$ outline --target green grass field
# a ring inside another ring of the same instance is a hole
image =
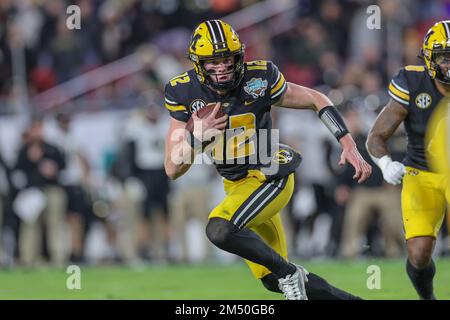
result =
[[[66,286],[68,275],[65,269],[43,268],[32,270],[21,268],[0,271],[0,299],[175,299],[247,299],[251,300],[270,299],[282,299],[281,295],[266,291],[259,281],[253,279],[246,265],[238,263],[233,265],[163,266],[150,266],[138,269],[111,266],[97,267],[81,267],[81,290],[69,290]],[[403,260],[365,260],[354,262],[346,262],[328,261],[303,263],[307,269],[326,278],[332,284],[367,299],[417,299],[416,295],[405,273]],[[450,299],[450,259],[440,259],[436,261],[437,273],[435,280],[435,291],[438,299]],[[381,270],[381,289],[368,290],[366,283],[368,276],[366,268],[370,265],[378,265]]]

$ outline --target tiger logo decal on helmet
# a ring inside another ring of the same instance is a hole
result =
[[[450,84],[450,69],[443,71],[440,65],[444,59],[450,59],[450,20],[444,20],[436,23],[427,33],[424,39],[421,52],[421,56],[425,62],[430,77],[446,84]]]
[[[230,25],[220,20],[207,20],[198,25],[193,33],[189,44],[188,57],[192,62],[199,81],[214,89],[222,91],[228,91],[237,87],[243,78],[244,72],[244,45],[240,40],[238,35]],[[234,57],[234,66],[232,71],[233,75],[232,80],[222,83],[211,80],[210,73],[204,68],[204,62],[219,58],[229,58]]]

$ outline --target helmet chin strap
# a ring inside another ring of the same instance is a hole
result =
[[[222,88],[219,86],[214,86],[210,83],[208,86],[210,89],[216,92],[221,95],[225,95],[231,90],[233,89],[229,88]],[[234,81],[231,81],[223,83],[224,84],[232,83]]]

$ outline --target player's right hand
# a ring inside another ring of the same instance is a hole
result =
[[[393,185],[397,185],[401,183],[404,175],[406,174],[406,170],[405,166],[401,163],[397,161],[393,161],[389,156],[385,155],[378,161],[378,165],[382,172],[384,180],[388,183]]]
[[[217,102],[212,112],[207,116],[203,118],[198,117],[197,111],[192,114],[192,116],[194,123],[194,128],[193,135],[201,141],[209,141],[212,137],[216,135],[223,132],[228,122],[228,115],[226,114],[219,118],[215,118],[221,106],[221,102]]]

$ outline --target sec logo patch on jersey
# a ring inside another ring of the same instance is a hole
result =
[[[418,95],[415,100],[416,105],[421,109],[425,109],[429,107],[431,105],[432,101],[432,99],[430,95],[426,93],[422,93]]]
[[[206,102],[201,99],[195,99],[190,105],[190,107],[191,113],[195,112],[205,107],[206,106]]]

